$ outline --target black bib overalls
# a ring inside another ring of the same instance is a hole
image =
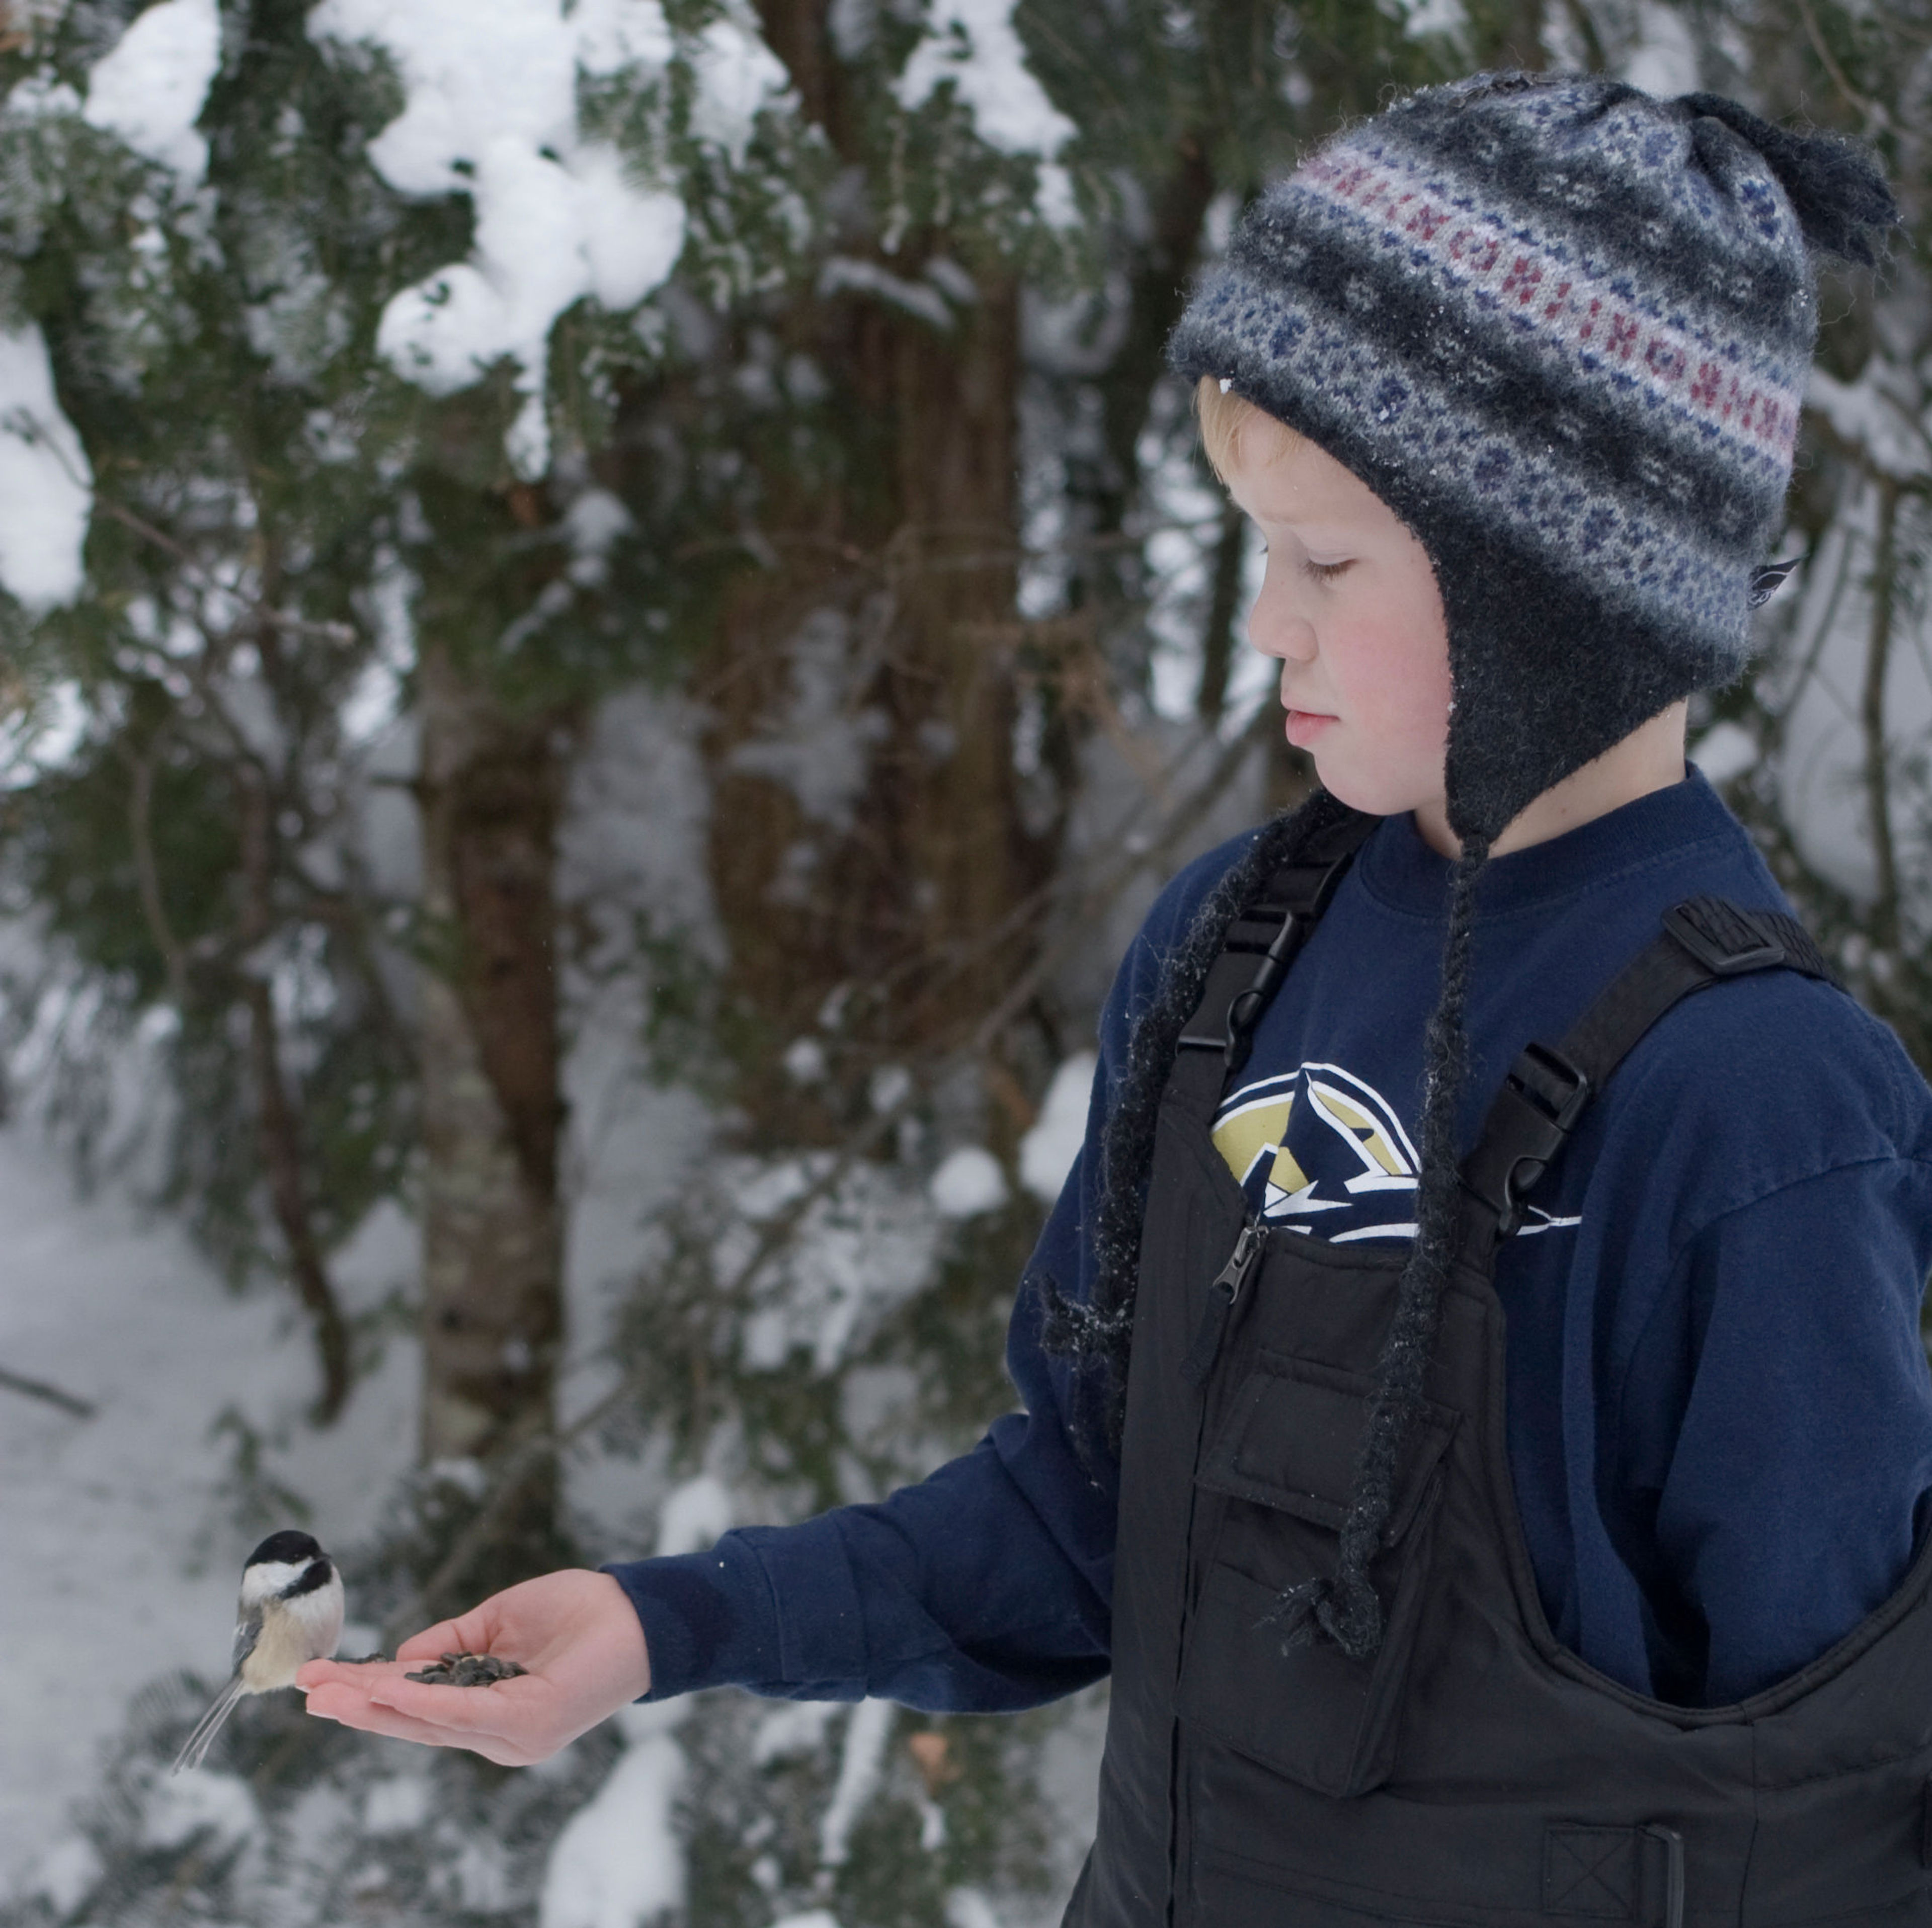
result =
[[[1660,935],[1554,1051],[1533,1046],[1520,1057],[1465,1169],[1469,1228],[1443,1309],[1423,1419],[1412,1436],[1374,1577],[1386,1620],[1380,1653],[1358,1663],[1325,1642],[1283,1654],[1280,1627],[1264,1620],[1282,1589],[1332,1569],[1364,1413],[1403,1255],[1261,1231],[1208,1133],[1229,1064],[1366,826],[1359,823],[1272,883],[1264,905],[1235,925],[1168,1082],[1156,1144],[1129,1373],[1114,1598],[1113,1678],[1096,1843],[1066,1917],[1069,1928],[1345,1928],[1381,1921],[1522,1928],[1586,1921],[1673,1924],[1931,1924],[1932,1549],[1923,1549],[1895,1596],[1819,1662],[1748,1702],[1712,1710],[1674,1708],[1626,1691],[1556,1645],[1546,1624],[1516,1515],[1504,1442],[1504,1317],[1490,1281],[1495,1245],[1592,1092],[1653,1020],[1682,996],[1741,970],[1784,966],[1823,974],[1816,952],[1792,922],[1700,900],[1672,912]]]

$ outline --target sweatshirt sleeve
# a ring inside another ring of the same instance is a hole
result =
[[[1065,1367],[1040,1351],[1038,1275],[1056,1265],[1072,1273],[1090,1157],[1083,1150],[1045,1231],[1012,1323],[1007,1359],[1028,1409],[998,1419],[974,1450],[877,1504],[844,1507],[794,1526],[739,1529],[706,1552],[608,1566],[640,1614],[651,1663],[651,1700],[722,1684],[795,1699],[886,1698],[927,1711],[1016,1711],[1073,1692],[1108,1671],[1114,1492],[1083,1471],[1064,1417]]]
[[[1042,1281],[1081,1300],[1089,1293],[1100,1132],[1134,1019],[1154,994],[1166,953],[1245,837],[1199,859],[1164,890],[1126,955],[1103,1009],[1085,1139],[1024,1275],[1009,1330],[1006,1363],[1024,1408],[998,1419],[974,1450],[877,1504],[844,1507],[794,1526],[738,1529],[706,1552],[608,1565],[640,1615],[651,1661],[651,1700],[723,1684],[796,1699],[884,1698],[929,1711],[1017,1711],[1074,1692],[1108,1672],[1117,1478],[1102,1444],[1076,1439],[1076,1423],[1095,1402],[1076,1400],[1070,1363],[1044,1354],[1040,1343]]]

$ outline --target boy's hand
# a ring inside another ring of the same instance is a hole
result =
[[[467,1748],[501,1765],[527,1765],[544,1759],[649,1688],[650,1666],[641,1626],[628,1597],[608,1574],[569,1569],[541,1576],[500,1592],[461,1616],[424,1630],[401,1645],[395,1661],[357,1665],[324,1660],[308,1663],[296,1675],[311,1714],[368,1731],[431,1745]],[[409,1681],[404,1675],[457,1650],[518,1661],[526,1672],[483,1688],[433,1685]]]

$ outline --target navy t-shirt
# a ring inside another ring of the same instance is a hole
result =
[[[1524,1230],[1498,1253],[1495,1282],[1507,1314],[1509,1455],[1527,1546],[1552,1630],[1588,1663],[1632,1689],[1682,1703],[1724,1704],[1769,1684],[1819,1655],[1887,1597],[1910,1561],[1932,1482],[1932,1391],[1917,1319],[1932,1249],[1932,1094],[1890,1030],[1839,991],[1784,970],[1721,984],[1682,1003],[1640,1044],[1588,1111]],[[1015,1308],[1007,1360],[1026,1409],[997,1420],[977,1449],[878,1505],[842,1508],[793,1528],[741,1529],[706,1553],[612,1567],[640,1612],[652,1662],[652,1699],[723,1683],[796,1698],[884,1696],[931,1710],[1016,1709],[1071,1691],[1107,1671],[1115,1491],[1088,1475],[1070,1433],[1069,1369],[1040,1351],[1037,1292],[1024,1290]],[[1252,1056],[1216,1120],[1216,1140],[1262,1213],[1304,1237],[1400,1244],[1411,1238],[1424,1022],[1436,999],[1450,869],[1402,816],[1377,827],[1257,1030]],[[1492,860],[1480,883],[1467,1015],[1472,1067],[1460,1122],[1465,1150],[1516,1052],[1532,1037],[1554,1042],[1656,931],[1665,908],[1700,892],[1789,910],[1744,831],[1697,773],[1544,844]],[[1031,1270],[1082,1296],[1090,1283],[1097,1134],[1138,1015],[1201,900],[1246,838],[1202,858],[1167,886],[1128,953],[1105,1008],[1087,1143],[1045,1228]]]

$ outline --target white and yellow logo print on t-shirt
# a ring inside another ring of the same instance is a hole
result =
[[[1306,1062],[1293,1072],[1246,1084],[1226,1100],[1212,1129],[1213,1141],[1264,1222],[1336,1243],[1414,1238],[1418,1153],[1400,1118],[1375,1087],[1334,1063]],[[1574,1227],[1579,1221],[1532,1208],[1523,1234]]]

